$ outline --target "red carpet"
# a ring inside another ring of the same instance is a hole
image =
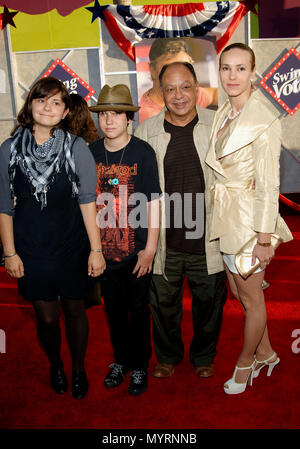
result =
[[[40,348],[36,338],[34,316],[31,306],[18,297],[15,282],[5,273],[4,268],[0,268],[0,328],[6,333],[6,353],[0,354],[0,429],[7,429],[172,429],[300,429],[300,384],[299,380],[300,364],[300,353],[292,353],[292,331],[298,329],[300,338],[300,256],[300,217],[295,216],[286,218],[295,236],[294,241],[281,246],[265,277],[272,285],[266,292],[270,336],[274,347],[282,360],[269,379],[264,371],[254,382],[254,386],[241,395],[227,396],[223,391],[223,384],[231,375],[242,344],[243,314],[240,304],[229,297],[224,308],[224,317],[215,365],[217,374],[211,379],[198,379],[188,359],[188,344],[191,338],[191,319],[189,291],[185,289],[184,312],[182,327],[186,350],[185,360],[177,367],[174,375],[167,379],[155,379],[149,375],[149,390],[140,397],[130,397],[127,392],[129,375],[120,387],[109,391],[103,387],[103,379],[111,362],[111,350],[107,325],[103,305],[89,310],[90,337],[87,355],[87,371],[90,382],[90,390],[87,397],[80,401],[73,399],[70,392],[59,397],[49,387],[49,373],[47,360]],[[64,337],[63,344],[63,357],[67,374],[70,378],[70,358]],[[156,360],[153,355],[150,368],[150,373]],[[294,344],[300,351],[300,340]]]

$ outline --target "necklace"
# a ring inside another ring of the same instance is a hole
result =
[[[120,165],[121,165],[124,154],[127,147],[128,143],[127,144],[123,149],[121,156],[120,161],[117,168],[116,172],[116,176],[113,178],[109,178],[107,182],[108,182],[109,185],[113,186],[117,186],[119,183],[119,181],[117,177],[119,174]],[[104,144],[105,151],[106,163],[107,167],[109,165],[108,160],[108,154],[107,156],[108,151]]]
[[[231,114],[232,112],[232,108],[227,114],[224,119],[219,129],[219,131],[224,127],[228,120],[228,119],[232,120],[236,118],[241,112],[241,110],[240,110],[235,113]]]
[[[228,119],[232,120],[238,116],[241,112],[241,110],[240,110],[235,113],[231,113],[233,112],[232,109],[228,112],[227,116],[228,118]]]

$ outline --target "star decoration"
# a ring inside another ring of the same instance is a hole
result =
[[[249,11],[257,15],[256,6],[258,4],[258,0],[240,0],[240,3],[244,4],[248,11]]]
[[[222,9],[226,9],[224,8],[228,7],[228,3],[225,1],[221,1],[220,3],[219,1],[219,5]]]
[[[6,5],[4,7],[3,13],[0,13],[0,29],[3,30],[8,24],[14,26],[16,29],[16,25],[14,24],[13,17],[19,12],[17,11],[13,12],[9,12],[9,11]]]
[[[98,0],[95,0],[95,3],[93,7],[88,7],[84,8],[86,9],[93,13],[92,20],[92,24],[98,17],[106,21],[106,19],[104,13],[108,6],[100,6]]]
[[[151,30],[147,33],[147,37],[149,38],[153,38],[151,37],[155,36],[155,32],[152,30]]]
[[[139,28],[141,29],[137,29],[136,32],[137,34],[141,36],[142,35],[144,34],[147,29],[148,28]]]

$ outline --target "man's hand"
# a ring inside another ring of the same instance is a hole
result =
[[[137,278],[138,278],[146,274],[151,272],[153,260],[155,253],[150,252],[145,249],[146,250],[141,250],[138,254],[138,260],[132,274],[138,273],[137,274]]]

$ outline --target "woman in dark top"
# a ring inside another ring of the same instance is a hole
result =
[[[40,80],[34,84],[27,97],[24,105],[17,117],[18,124],[11,137],[4,142],[0,149],[0,227],[5,259],[5,268],[10,275],[18,279],[19,291],[25,299],[32,301],[36,313],[38,334],[50,362],[51,387],[58,393],[64,393],[67,389],[68,385],[60,355],[61,334],[59,317],[61,304],[65,315],[67,337],[72,359],[72,393],[75,398],[79,399],[85,396],[88,390],[88,382],[84,368],[84,359],[88,336],[88,320],[85,312],[84,299],[89,293],[89,276],[97,277],[105,270],[105,262],[102,253],[99,230],[96,224],[96,172],[94,160],[83,140],[67,132],[66,118],[70,107],[70,97],[64,85],[57,79],[49,77]]]

